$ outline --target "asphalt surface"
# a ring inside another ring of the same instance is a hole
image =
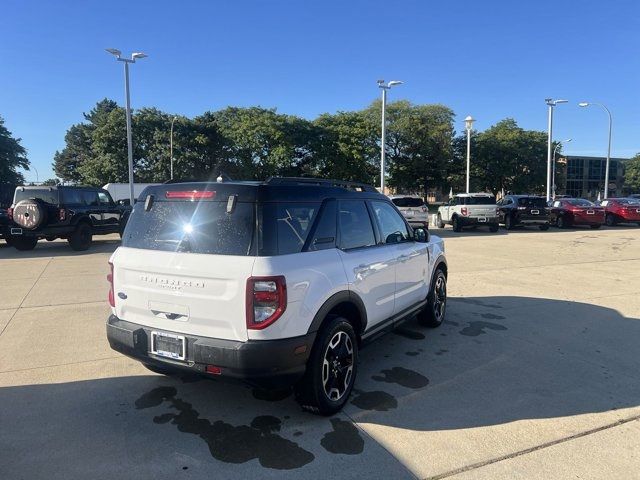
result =
[[[574,478],[640,479],[640,227],[622,227],[593,231],[588,229],[504,232],[433,230],[445,237],[450,272],[447,323],[431,331],[412,321],[362,350],[356,388],[344,412],[328,419],[302,412],[288,391],[271,393],[190,377],[171,378],[157,375],[109,349],[105,336],[107,259],[119,243],[116,236],[97,238],[90,252],[73,253],[64,241],[41,242],[33,252],[19,252],[0,243],[0,479],[52,479],[379,478],[527,479]]]

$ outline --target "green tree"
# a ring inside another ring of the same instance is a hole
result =
[[[28,171],[30,163],[27,157],[25,148],[20,144],[21,138],[14,138],[11,133],[4,125],[4,119],[0,116],[0,182],[12,184],[20,184],[24,183],[24,178],[22,174],[17,171],[17,169],[23,169]]]
[[[56,186],[60,184],[59,180],[56,178],[52,178],[48,179],[43,182],[42,181],[42,185],[47,186]]]
[[[636,192],[640,192],[640,152],[629,160],[625,165],[625,169],[624,178],[625,182],[624,186],[631,191]]]

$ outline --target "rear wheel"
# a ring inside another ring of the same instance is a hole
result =
[[[556,220],[556,226],[561,229],[566,228],[567,224],[567,223],[563,216],[558,216]]]
[[[462,229],[459,219],[457,216],[454,216],[452,220],[452,225],[454,233],[455,232],[460,232]]]
[[[505,217],[505,229],[510,230],[512,230],[514,227],[513,220],[511,216],[512,215],[506,214]]]
[[[549,230],[550,226],[549,224],[545,224],[543,225],[539,225],[539,229],[542,231],[546,231]]]
[[[607,226],[615,226],[617,223],[617,221],[613,214],[609,213],[608,213],[605,218],[605,222]]]
[[[437,269],[434,275],[428,296],[427,304],[423,310],[418,313],[417,318],[420,323],[428,327],[434,328],[440,326],[444,319],[446,311],[447,293],[446,277],[442,269]]]
[[[24,251],[29,251],[34,249],[38,241],[37,237],[12,237],[11,243],[17,250]]]
[[[92,235],[91,226],[86,223],[82,223],[77,226],[75,230],[69,238],[68,242],[72,249],[76,251],[84,251],[89,249],[91,245],[92,241]]]
[[[499,227],[499,225],[497,224],[491,224],[489,227],[490,232],[492,232],[494,233],[498,231]]]
[[[330,415],[340,411],[348,399],[354,384],[357,370],[358,346],[356,334],[350,322],[344,318],[336,316],[332,318],[319,332],[311,352],[307,365],[305,375],[295,387],[296,398],[303,408],[312,412],[322,415]]]
[[[437,224],[438,228],[444,228],[445,226],[444,222],[443,221],[440,213],[438,213],[437,218]]]
[[[591,227],[589,228],[594,229],[599,229],[601,226],[601,224],[593,224],[589,226]]]

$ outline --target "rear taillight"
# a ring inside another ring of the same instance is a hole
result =
[[[246,318],[247,328],[257,330],[263,329],[275,322],[284,312],[287,304],[286,291],[286,282],[284,276],[274,276],[270,277],[252,277],[247,280],[246,301]]]
[[[496,208],[495,215],[498,216],[500,212],[500,209],[498,208]]]
[[[11,207],[7,209],[7,213],[9,220],[13,220],[13,210],[15,210]]]
[[[421,211],[423,212],[427,212],[428,210],[428,208],[426,206],[422,206],[424,207],[421,207]]]
[[[461,215],[466,216],[468,215],[468,209],[466,207],[462,207],[461,210]]]
[[[114,283],[114,271],[113,264],[109,261],[110,273],[107,275],[107,279],[110,285],[110,287],[108,297],[109,304],[111,307],[115,307]]]
[[[59,209],[59,221],[64,221],[66,218],[66,210],[64,209]]]

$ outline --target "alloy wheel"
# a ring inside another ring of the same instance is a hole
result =
[[[341,399],[349,389],[352,380],[354,361],[354,351],[352,339],[346,332],[341,330],[335,333],[329,342],[325,351],[322,368],[322,379],[323,389],[327,398],[333,401],[337,401]]]

